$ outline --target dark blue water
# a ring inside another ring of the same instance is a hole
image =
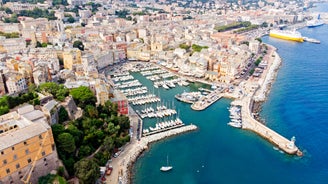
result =
[[[180,110],[180,118],[187,123],[193,123],[199,126],[198,131],[167,139],[152,145],[140,158],[135,165],[133,183],[142,184],[157,183],[185,184],[203,183],[328,183],[328,95],[328,25],[310,29],[306,28],[299,30],[304,36],[319,39],[322,44],[302,43],[296,43],[272,38],[264,37],[263,41],[277,47],[279,55],[284,59],[277,78],[273,86],[268,100],[264,105],[261,114],[267,125],[288,138],[296,136],[296,143],[306,154],[301,158],[284,154],[274,150],[272,145],[258,136],[251,132],[232,128],[226,125],[229,121],[227,108],[231,100],[224,99],[219,101],[206,110],[200,112],[192,111],[189,105],[175,101],[175,107]],[[173,91],[163,91],[159,94],[167,100],[172,98],[175,94],[187,89],[178,88]],[[169,162],[174,167],[172,171],[167,173],[160,172],[159,168],[166,163],[166,155],[169,155]]]

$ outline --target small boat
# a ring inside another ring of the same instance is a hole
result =
[[[228,125],[229,125],[236,128],[242,128],[242,123],[234,122],[229,122]]]
[[[169,167],[168,160],[168,155],[167,158],[167,165],[165,166],[163,166],[159,169],[164,172],[169,171],[174,167],[170,166]]]
[[[307,21],[307,27],[311,28],[319,26],[324,25],[324,23],[320,18],[320,13],[317,18],[309,21]]]

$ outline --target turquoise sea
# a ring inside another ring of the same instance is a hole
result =
[[[269,96],[268,101],[264,103],[261,115],[267,125],[288,138],[296,136],[296,144],[305,152],[302,158],[287,155],[273,149],[273,145],[252,132],[237,129],[227,126],[229,119],[228,108],[231,101],[227,99],[222,99],[203,111],[198,112],[191,110],[190,105],[176,101],[173,103],[180,111],[180,118],[187,123],[193,123],[199,126],[198,131],[170,138],[151,145],[150,149],[146,151],[138,160],[133,169],[133,183],[140,184],[169,184],[236,183],[319,183],[328,183],[328,60],[328,25],[314,28],[304,28],[299,31],[305,36],[320,40],[321,44],[291,42],[272,38],[264,37],[263,41],[278,48],[279,55],[283,58],[283,62]],[[197,87],[192,86],[193,89],[185,88],[178,88],[167,91],[161,90],[159,94],[164,99],[168,100],[173,98],[174,94],[183,92],[185,90],[192,90]],[[169,162],[174,167],[172,171],[164,173],[158,169],[166,163],[167,154],[169,158]],[[147,79],[142,79],[147,83]]]

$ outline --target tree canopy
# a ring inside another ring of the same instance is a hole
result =
[[[69,92],[68,90],[64,85],[55,83],[56,82],[48,82],[40,84],[38,88],[37,87],[37,91],[42,92],[50,93],[56,99],[60,101],[64,101],[65,97],[68,96]]]
[[[19,38],[19,36],[20,36],[18,32],[6,33],[0,31],[0,36],[3,36],[7,38]]]
[[[90,159],[84,158],[86,159],[83,159],[74,164],[75,174],[75,176],[79,178],[80,182],[83,184],[88,184],[95,183],[96,179],[98,179],[100,176],[100,170],[99,166],[95,161],[94,159]]]
[[[21,104],[28,103],[35,105],[39,105],[40,103],[38,99],[38,95],[36,93],[32,92],[27,92],[29,93],[21,94],[20,94],[16,97],[8,96],[4,96],[0,98],[0,115],[2,115],[8,113],[10,109],[11,109]]]
[[[74,48],[78,48],[79,50],[84,51],[84,46],[82,41],[78,40],[77,40],[73,42],[73,46]]]
[[[80,86],[80,87],[72,89],[70,92],[70,94],[73,98],[77,105],[81,107],[82,108],[86,107],[86,105],[94,105],[96,101],[96,98],[92,92],[89,88],[84,86]]]
[[[209,47],[207,46],[202,46],[194,44],[193,43],[192,48],[193,52],[199,52],[203,49],[207,49]]]
[[[53,133],[56,144],[60,149],[57,149],[60,159],[62,159],[65,166],[70,175],[74,175],[74,163],[86,157],[93,157],[98,164],[99,165],[105,165],[108,159],[110,159],[115,150],[128,142],[130,138],[129,134],[130,122],[128,117],[123,115],[119,115],[117,111],[117,104],[107,101],[103,106],[101,105],[96,107],[95,104],[89,104],[85,106],[84,111],[85,112],[83,117],[74,121],[65,123],[65,126],[61,124],[56,124],[52,126]],[[75,142],[75,149],[72,153],[68,145],[73,145],[73,141]],[[71,142],[67,141],[68,137],[73,140]],[[63,138],[63,133],[69,134]],[[92,154],[97,150],[99,151],[93,155]]]
[[[59,143],[58,147],[62,150],[68,153],[70,153],[74,152],[76,148],[74,138],[71,134],[67,133],[61,133],[58,137],[58,143]]]

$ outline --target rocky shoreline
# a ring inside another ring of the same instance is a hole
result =
[[[266,102],[268,96],[271,90],[273,83],[276,79],[278,71],[282,63],[282,61],[280,57],[276,51],[274,51],[274,56],[275,58],[273,62],[263,83],[260,88],[257,92],[258,94],[254,96],[254,100],[251,107],[250,106],[251,111],[254,115],[255,119],[263,124],[265,124],[265,122],[261,118],[259,115],[262,109],[263,103]],[[275,49],[273,46],[267,45],[270,46],[270,47]]]

